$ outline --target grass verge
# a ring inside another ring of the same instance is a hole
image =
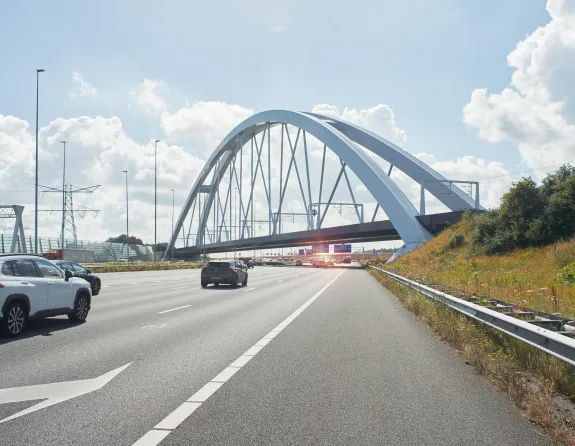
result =
[[[93,273],[120,272],[149,271],[162,270],[196,269],[203,267],[204,263],[187,262],[179,263],[146,262],[138,263],[117,263],[111,262],[98,266],[89,267]]]
[[[575,445],[575,368],[533,347],[489,327],[476,322],[433,300],[392,280],[388,277],[373,270],[368,271],[384,286],[390,290],[404,305],[443,339],[456,349],[466,362],[486,377],[505,394],[521,411],[524,417],[540,426],[558,445]]]

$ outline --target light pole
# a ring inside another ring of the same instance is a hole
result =
[[[174,236],[174,215],[175,197],[175,193],[174,189],[170,189],[170,191],[172,191],[173,200],[172,207],[172,238],[171,236],[172,240]],[[174,249],[175,240],[173,244],[172,243],[171,255],[172,263],[174,259],[173,251]]]
[[[63,164],[62,187],[62,217],[61,240],[61,246],[64,250],[65,238],[65,214],[66,210],[65,207],[65,183],[66,161],[66,141],[60,141],[63,145]]]
[[[36,132],[35,155],[35,220],[34,224],[35,246],[34,250],[35,254],[38,254],[38,120],[39,98],[39,73],[44,72],[44,69],[37,69],[36,96]]]
[[[125,173],[126,195],[126,236],[127,258],[127,262],[129,262],[129,216],[128,185],[128,172],[126,169],[121,172]]]
[[[157,249],[157,144],[161,140],[155,140],[154,143],[154,262],[155,258]]]

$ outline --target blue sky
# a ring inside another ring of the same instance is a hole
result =
[[[275,108],[308,110],[320,102],[361,109],[381,102],[393,108],[399,126],[407,131],[409,150],[432,152],[440,158],[471,154],[504,161],[512,169],[521,160],[511,149],[506,151],[481,140],[462,124],[462,109],[474,88],[502,89],[509,83],[510,70],[504,58],[527,33],[550,20],[543,2],[518,0],[369,1],[342,2],[324,1],[166,1],[104,0],[98,2],[6,0],[0,4],[0,27],[3,32],[5,69],[0,71],[0,113],[15,115],[33,122],[34,106],[34,68],[41,67],[48,69],[42,77],[42,122],[82,114],[119,115],[132,136],[146,139],[155,123],[126,109],[125,94],[144,78],[162,79],[177,89],[170,101],[174,107],[197,100],[218,100],[260,110]],[[76,70],[105,94],[105,98],[89,103],[76,103],[67,96],[71,72]]]
[[[40,127],[52,126],[45,134],[54,137],[41,170],[44,179],[57,169],[57,138],[65,137],[76,150],[70,161],[99,145],[103,146],[113,137],[136,147],[156,138],[168,139],[164,120],[135,102],[134,91],[147,79],[159,82],[157,91],[172,117],[200,102],[217,101],[251,111],[282,108],[307,111],[322,103],[362,112],[383,103],[394,111],[395,121],[392,126],[407,133],[406,149],[424,157],[446,176],[487,177],[574,160],[573,127],[566,117],[571,115],[572,83],[565,80],[571,47],[555,37],[571,33],[575,0],[441,0],[357,0],[351,3],[320,0],[218,0],[209,2],[174,0],[102,0],[98,2],[5,0],[0,3],[3,68],[0,72],[0,115],[11,115],[30,124],[25,135],[12,129],[12,150],[21,143],[29,150],[35,107],[35,70],[42,67]],[[207,149],[197,150],[197,133],[172,150],[203,160]],[[95,95],[72,95],[74,71],[95,88]],[[472,156],[473,169],[466,169],[457,158]],[[95,155],[93,162],[105,167],[105,159],[116,155]],[[96,235],[121,229],[110,222]],[[93,129],[75,142],[79,127]],[[29,177],[30,165],[23,163],[20,171]],[[74,181],[101,181],[87,175]],[[503,184],[493,195],[491,205],[502,192]],[[77,123],[80,116],[90,117],[87,122]],[[138,167],[148,172],[148,163]],[[149,182],[143,173],[138,180]],[[184,180],[180,188],[190,188]]]

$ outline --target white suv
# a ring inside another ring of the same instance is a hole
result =
[[[91,286],[84,279],[73,277],[71,272],[62,270],[49,261],[39,256],[31,255],[1,255],[0,260],[0,335],[11,337],[19,335],[25,328],[29,319],[33,319],[61,315],[67,315],[71,322],[84,322],[90,309],[91,301]]]

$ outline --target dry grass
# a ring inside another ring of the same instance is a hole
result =
[[[462,290],[468,295],[475,295],[495,298],[537,310],[552,313],[561,313],[569,318],[575,318],[575,283],[558,279],[558,275],[563,268],[575,263],[575,238],[551,246],[519,250],[505,255],[495,256],[481,255],[471,242],[474,220],[473,216],[468,216],[417,250],[405,256],[388,266],[390,270],[402,275],[428,283],[438,283]],[[449,239],[456,234],[462,234],[465,241],[458,247],[449,249]]]
[[[484,375],[513,401],[527,419],[539,425],[559,445],[575,445],[575,368],[516,339],[469,319],[449,308],[436,302],[417,292],[399,284],[386,276],[373,270],[369,270],[379,282],[392,291],[405,306],[415,314],[444,340],[457,349],[461,356],[480,373]]]
[[[109,262],[111,263],[106,263],[101,266],[94,266],[90,268],[93,273],[120,272],[148,271],[159,270],[193,269],[195,269],[203,267],[204,263],[185,262],[181,263],[144,262],[139,263]]]

